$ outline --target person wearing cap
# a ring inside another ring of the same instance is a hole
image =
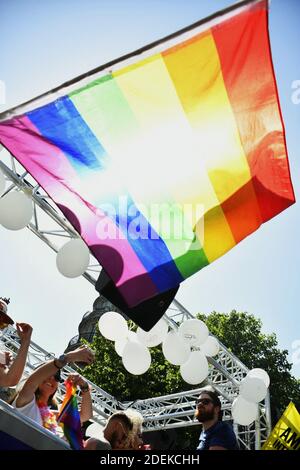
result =
[[[237,450],[239,449],[236,437],[231,425],[222,421],[221,401],[215,391],[207,390],[204,389],[200,394],[196,402],[196,409],[195,416],[202,425],[202,431],[199,440],[199,444],[196,450]]]
[[[13,387],[18,384],[23,374],[32,333],[32,326],[26,323],[16,323],[16,330],[20,340],[20,346],[17,354],[14,360],[12,360],[12,356],[10,352],[6,351],[0,351],[0,387]],[[4,329],[9,325],[13,325],[14,321],[8,316],[7,311],[8,299],[0,298],[0,329]]]
[[[93,353],[87,346],[82,346],[75,350],[62,355],[38,367],[26,380],[21,389],[13,400],[12,405],[20,412],[46,428],[55,434],[59,434],[59,431],[56,419],[58,411],[51,409],[60,378],[60,370],[69,363],[79,362],[89,364],[93,363],[94,357]],[[82,423],[88,420],[92,417],[92,402],[89,385],[79,374],[69,374],[68,378],[76,387],[80,387],[82,398],[80,413],[80,418]]]

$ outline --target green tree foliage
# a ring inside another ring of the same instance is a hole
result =
[[[205,321],[210,331],[249,368],[260,367],[264,369],[269,373],[271,381],[270,391],[273,425],[277,420],[291,399],[295,404],[300,410],[300,391],[299,382],[291,374],[291,365],[288,361],[288,351],[279,349],[275,334],[265,334],[261,332],[262,325],[261,321],[250,314],[237,312],[233,310],[229,314],[213,312],[207,316],[199,314],[198,317]],[[123,366],[121,359],[115,351],[113,342],[107,340],[97,333],[91,346],[96,352],[96,360],[92,365],[85,368],[84,372],[85,376],[121,401],[130,401],[175,393],[195,388],[183,381],[179,373],[179,368],[171,365],[165,360],[160,347],[151,348],[152,363],[150,369],[144,374],[140,376],[135,376],[128,373]],[[188,436],[192,436],[193,444],[195,440],[195,435],[199,435],[199,427],[193,427],[180,431],[185,441],[189,441]]]
[[[292,364],[288,363],[288,350],[279,350],[277,338],[275,334],[266,334],[262,333],[262,322],[251,314],[245,313],[239,313],[234,310],[229,314],[213,312],[209,316],[201,315],[197,316],[204,321],[205,321],[210,331],[214,335],[250,369],[258,367],[266,370],[270,377],[270,392],[272,416],[272,421],[274,425],[288,404],[292,400],[300,410],[300,381],[293,377],[291,373]]]

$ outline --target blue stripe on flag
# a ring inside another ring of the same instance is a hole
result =
[[[106,154],[103,148],[83,119],[68,96],[59,99],[54,102],[27,113],[28,117],[39,130],[42,135],[63,151],[77,172],[82,172],[94,170],[100,170],[105,166]]]

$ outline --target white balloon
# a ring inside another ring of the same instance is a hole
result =
[[[250,402],[258,403],[266,397],[267,392],[267,388],[265,382],[261,378],[255,377],[247,376],[240,382],[240,395],[246,400]]]
[[[95,422],[93,423],[87,427],[86,432],[86,436],[89,437],[99,438],[99,434],[101,436],[103,432],[103,430],[105,426]]]
[[[2,198],[0,200],[0,223],[6,228],[12,230],[18,230],[22,229],[28,225],[33,215],[33,211],[32,200],[21,191],[11,191]]]
[[[100,318],[98,324],[99,330],[102,335],[106,338],[110,340],[116,341],[126,339],[128,332],[128,328],[126,320],[118,313],[113,311],[103,313]]]
[[[60,248],[59,252],[57,254],[56,261],[57,267],[60,273],[66,277],[70,278],[74,278],[79,276],[83,274],[86,270],[89,264],[90,256],[89,250],[85,244],[81,239],[72,239]]]
[[[151,364],[151,356],[149,351],[147,347],[138,342],[128,341],[125,347],[123,352],[122,361],[124,366],[127,371],[134,375],[140,375],[146,372],[149,368]]]
[[[116,353],[121,357],[122,357],[125,346],[127,344],[128,340],[128,338],[126,337],[115,341],[115,345],[114,345]]]
[[[206,325],[203,321],[196,319],[190,319],[183,322],[180,326],[178,330],[179,335],[191,346],[201,345],[208,339],[209,331]]]
[[[127,336],[115,341],[115,350],[120,357],[122,357],[124,349],[128,341],[131,341],[140,343],[139,339],[136,333],[132,332],[133,331],[128,331]]]
[[[180,366],[180,373],[184,381],[190,384],[194,385],[202,383],[207,377],[209,372],[207,359],[201,351],[193,351],[190,356],[187,362]]]
[[[0,170],[0,194],[1,196],[4,191],[6,186],[6,184],[5,178],[2,172]]]
[[[153,347],[157,346],[163,342],[167,335],[168,331],[168,324],[162,317],[155,325],[150,331],[146,332],[139,327],[137,330],[137,334],[139,339],[141,343],[148,347]]]
[[[263,380],[267,388],[269,387],[270,383],[270,379],[268,374],[264,369],[258,368],[254,368],[248,372],[247,376],[251,377],[255,377],[259,378]]]
[[[162,345],[162,350],[165,357],[171,364],[176,365],[180,365],[185,363],[188,359],[191,353],[189,344],[187,344],[177,332],[170,331],[167,335]]]
[[[212,357],[218,354],[220,348],[218,340],[214,337],[212,336],[208,336],[207,340],[202,344],[201,345],[201,351],[207,356]]]
[[[232,416],[235,422],[241,425],[247,426],[251,424],[257,418],[258,414],[258,408],[257,404],[249,402],[242,397],[243,396],[239,396],[233,401],[232,408]]]

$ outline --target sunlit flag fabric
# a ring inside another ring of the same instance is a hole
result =
[[[271,56],[268,32],[268,3],[261,0],[242,2],[133,53],[109,63],[1,116],[0,141],[22,164],[46,191],[78,231],[112,280],[128,305],[132,306],[174,287],[224,254],[264,223],[295,202],[290,176],[285,138]]]
[[[83,450],[83,442],[81,430],[81,424],[76,395],[76,388],[71,382],[67,381],[65,382],[66,388],[66,394],[60,409],[59,414],[57,420],[58,424],[61,424],[63,428],[64,434],[70,445],[74,450]]]

